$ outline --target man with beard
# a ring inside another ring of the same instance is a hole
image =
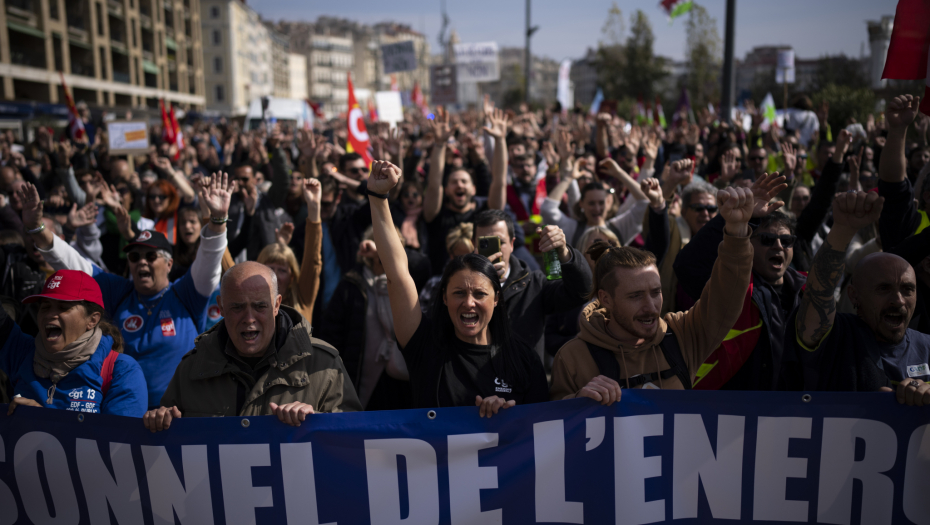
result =
[[[804,389],[834,391],[873,391],[897,387],[900,401],[922,405],[930,386],[923,383],[930,378],[930,336],[907,327],[915,311],[917,283],[914,269],[901,257],[887,253],[877,253],[864,257],[856,266],[847,292],[857,314],[837,313],[834,291],[843,275],[848,244],[857,231],[879,219],[885,200],[872,192],[849,192],[836,195],[833,206],[834,224],[823,246],[814,259],[804,297],[790,326],[785,342],[796,344],[795,350],[804,367]]]
[[[492,183],[487,199],[476,198],[475,184],[470,172],[464,169],[456,169],[450,173],[444,183],[445,157],[448,141],[454,131],[448,121],[448,115],[443,112],[430,122],[435,139],[430,161],[429,176],[423,208],[423,217],[427,224],[429,258],[434,274],[441,273],[448,257],[445,247],[445,237],[452,228],[463,222],[470,222],[475,214],[485,209],[504,209],[506,201],[506,175],[508,156],[506,139],[507,123],[503,111],[495,109],[488,116],[489,125],[484,131],[495,138],[495,143],[492,164]]]
[[[698,369],[710,353],[717,348],[739,316],[751,275],[753,248],[749,238],[751,231],[748,224],[753,212],[753,195],[747,188],[728,188],[717,193],[719,212],[725,221],[724,235],[710,281],[694,307],[687,311],[660,315],[663,300],[660,277],[655,258],[651,253],[628,247],[610,247],[602,243],[595,244],[588,252],[596,261],[593,300],[581,313],[581,334],[560,349],[553,362],[551,400],[586,397],[607,405],[619,400],[621,388],[690,389]]]

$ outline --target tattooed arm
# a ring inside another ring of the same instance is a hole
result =
[[[834,225],[823,245],[814,258],[802,301],[796,319],[796,329],[803,345],[809,349],[815,349],[833,326],[836,313],[836,306],[834,292],[844,274],[846,251],[849,243],[858,230],[874,222],[879,218],[884,200],[873,192],[849,192],[836,194],[833,207]]]

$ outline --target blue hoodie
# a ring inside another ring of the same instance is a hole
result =
[[[102,396],[102,385],[101,368],[112,347],[113,339],[104,334],[95,353],[86,361],[69,372],[56,386],[51,405],[47,404],[48,392],[52,385],[50,379],[37,377],[34,373],[33,366],[35,347],[34,337],[24,334],[18,325],[0,308],[0,338],[4,343],[0,350],[0,368],[8,375],[13,386],[14,393],[35,401],[45,407],[80,412],[99,413],[135,417],[142,417],[147,410],[148,390],[141,368],[133,358],[123,354],[119,355],[114,365],[111,383],[106,396]]]

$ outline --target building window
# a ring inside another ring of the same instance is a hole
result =
[[[217,102],[222,102],[225,100],[225,96],[224,87],[221,85],[216,85],[215,88],[215,98]]]
[[[217,73],[222,73],[223,69],[223,62],[221,57],[214,57],[213,66],[214,64],[214,72]]]
[[[131,23],[132,40],[132,44],[133,48],[138,46],[137,41],[136,20],[132,18]]]
[[[98,33],[99,37],[104,35],[104,20],[102,6],[100,3],[95,3],[96,17]]]
[[[220,30],[213,30],[212,36],[214,45],[221,45],[222,41],[222,37],[221,32]]]
[[[212,6],[210,12],[211,18],[216,19],[220,17],[220,11],[219,7],[214,6],[213,8]]]
[[[58,0],[50,0],[49,5],[49,15],[51,19],[58,20],[59,18],[59,11]]]
[[[105,48],[101,47],[100,46],[99,51],[100,69],[101,75],[100,79],[107,79],[106,60],[106,53]]]

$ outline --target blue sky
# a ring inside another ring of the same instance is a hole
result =
[[[798,58],[815,58],[822,55],[844,53],[858,58],[862,45],[869,55],[866,21],[894,14],[896,0],[739,0],[737,4],[736,55],[739,59],[755,46],[773,44],[793,44]],[[437,36],[441,26],[440,0],[344,0],[339,2],[312,0],[253,0],[248,3],[267,19],[314,20],[321,15],[345,17],[369,24],[389,20],[408,24],[426,34],[434,54],[438,46]],[[532,0],[532,24],[541,26],[531,42],[533,52],[556,59],[581,57],[588,47],[596,47],[601,35],[601,28],[613,1],[609,0]],[[523,46],[525,1],[521,0],[446,0],[451,25],[465,42],[497,41],[502,46]],[[618,4],[628,22],[630,14],[641,8],[650,18],[656,38],[656,53],[676,59],[683,59],[685,46],[684,22],[679,18],[670,27],[656,0],[618,0]],[[699,0],[716,21],[722,40],[726,0]]]

